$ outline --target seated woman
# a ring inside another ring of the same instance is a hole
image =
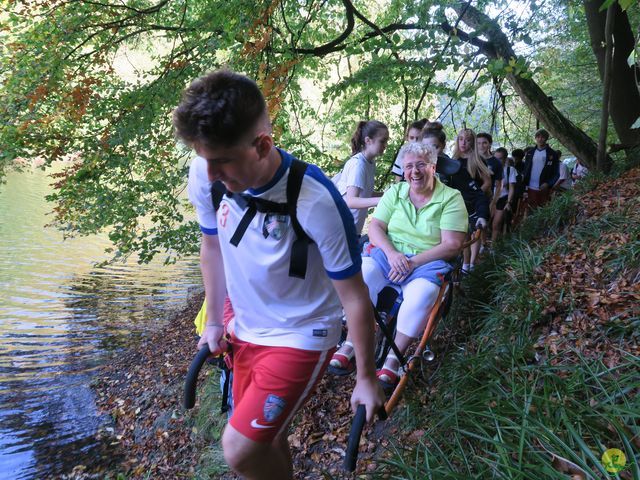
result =
[[[364,257],[362,269],[372,302],[376,303],[379,292],[387,285],[396,285],[402,288],[404,300],[398,313],[397,331],[395,341],[401,353],[405,352],[413,339],[417,338],[425,327],[429,312],[436,298],[444,276],[453,268],[447,261],[459,254],[468,228],[467,211],[460,192],[444,185],[435,176],[437,153],[432,147],[421,143],[411,143],[403,146],[399,156],[403,163],[405,182],[395,184],[383,195],[373,215],[369,229],[370,240],[375,246],[368,257]],[[398,377],[399,361],[392,351],[377,376],[386,383],[395,383]],[[330,365],[340,368],[347,368],[354,354],[352,343],[348,339],[334,355]]]

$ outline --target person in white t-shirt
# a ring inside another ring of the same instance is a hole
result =
[[[516,169],[508,164],[508,152],[504,147],[500,147],[495,150],[494,155],[496,159],[500,161],[503,169],[503,180],[496,204],[494,216],[492,222],[492,233],[491,237],[492,243],[496,241],[502,233],[505,212],[511,212],[513,205],[513,200],[515,192],[515,188],[517,181],[517,173]]]
[[[582,162],[578,157],[574,166],[571,172],[572,185],[574,185],[580,180],[586,176],[589,172],[588,168],[582,164]]]
[[[553,187],[552,190],[556,192],[560,192],[572,189],[571,173],[567,165],[562,161],[560,161],[558,166],[559,170],[559,176],[557,181]],[[558,154],[560,157],[560,152]]]
[[[559,176],[559,159],[558,152],[551,147],[548,143],[549,137],[549,132],[544,129],[540,129],[535,133],[534,138],[536,143],[535,147],[527,149],[524,161],[523,182],[526,188],[527,202],[529,209],[533,210],[546,204],[550,197],[551,188],[556,184]]]
[[[373,312],[361,272],[361,261],[352,217],[335,187],[316,166],[302,164],[285,151],[275,147],[265,101],[256,83],[245,76],[221,69],[191,82],[173,116],[176,136],[195,151],[201,159],[194,164],[188,189],[202,227],[201,266],[207,301],[207,321],[197,348],[207,345],[214,355],[224,349],[223,322],[223,302],[227,291],[235,311],[234,328],[231,337],[234,376],[233,387],[234,410],[221,440],[225,459],[234,472],[247,479],[293,479],[293,467],[289,451],[287,430],[295,414],[309,397],[326,368],[340,336],[343,308],[353,340],[359,368],[351,401],[352,409],[364,404],[369,422],[384,403],[384,395],[376,377],[373,353]],[[287,203],[289,179],[295,164],[297,172],[303,172],[296,208],[296,217],[300,227],[313,242],[308,245],[306,273],[302,279],[290,276],[293,243],[298,239],[291,215],[267,210]],[[208,181],[227,190],[216,207],[211,204],[206,193]],[[207,179],[201,167],[203,160],[207,165]]]
[[[369,208],[377,205],[380,199],[380,195],[375,195],[374,187],[376,168],[376,159],[384,153],[389,139],[389,132],[386,125],[376,120],[359,122],[351,140],[352,156],[345,164],[341,173],[337,176],[336,186],[343,197],[353,216],[357,234],[361,234],[368,212]]]

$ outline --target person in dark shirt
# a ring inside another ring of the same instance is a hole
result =
[[[479,227],[483,228],[487,227],[489,216],[489,203],[487,195],[491,191],[491,175],[487,167],[477,154],[475,132],[470,129],[463,129],[457,135],[452,158],[460,164],[460,169],[451,181],[455,184],[448,185],[456,189],[458,185],[470,193],[471,190],[480,189],[484,202],[474,193],[476,204],[488,207],[486,213],[477,209],[473,210],[477,216],[469,219],[471,230]],[[472,245],[473,249],[467,247],[464,251],[463,272],[473,270],[479,250],[479,241]],[[461,191],[466,202],[465,194]]]
[[[438,160],[436,170],[439,178],[444,184],[461,192],[469,217],[469,222],[471,227],[475,228],[479,218],[481,218],[488,222],[489,214],[489,202],[477,183],[470,175],[466,167],[466,162],[464,164],[458,160],[453,160],[443,152],[446,142],[446,136],[441,122],[428,122],[422,131],[422,143],[432,146],[438,153]]]
[[[511,154],[513,161],[513,166],[516,171],[516,180],[515,189],[513,197],[511,211],[507,212],[505,220],[507,231],[511,231],[512,225],[516,223],[518,208],[524,193],[525,189],[523,182],[524,162],[525,153],[523,149],[514,149]]]
[[[511,154],[514,163],[513,164],[514,168],[518,171],[519,174],[522,174],[524,170],[524,161],[525,153],[523,149],[514,149]]]
[[[491,134],[484,132],[482,132],[477,134],[477,146],[478,154],[485,163],[491,174],[491,197],[490,208],[491,216],[494,216],[497,204],[503,184],[503,164],[492,154],[491,149],[493,141]]]

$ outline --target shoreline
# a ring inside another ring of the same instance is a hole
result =
[[[103,417],[111,417],[101,429],[97,436],[103,442],[111,445],[119,462],[105,470],[101,468],[75,471],[67,478],[91,478],[95,475],[115,476],[125,472],[128,478],[146,477],[150,478],[187,477],[192,476],[202,447],[188,420],[191,414],[182,407],[184,380],[189,365],[196,352],[195,330],[193,321],[203,301],[204,290],[189,296],[185,307],[171,314],[166,324],[149,334],[114,358],[112,362],[102,367],[92,384],[96,397],[97,408]]]
[[[208,415],[200,408],[210,404],[211,397],[216,397],[209,415],[218,418],[218,368],[204,368],[200,376],[197,403],[191,412],[182,407],[185,374],[196,352],[196,340],[193,320],[201,307],[204,291],[190,296],[185,307],[172,315],[166,324],[117,356],[112,363],[104,366],[92,384],[98,409],[103,417],[109,417],[97,435],[98,441],[113,448],[110,467],[77,465],[64,479],[77,480],[112,478],[124,473],[127,479],[146,478],[193,478],[203,466],[200,458],[206,459],[208,447],[219,450],[216,439],[205,438],[195,426],[198,415]],[[335,478],[343,478],[342,464],[352,417],[349,399],[356,379],[325,375],[314,394],[297,415],[291,428],[289,438],[297,478],[320,479],[328,472]],[[383,434],[391,429],[397,435],[399,428],[389,421],[365,428],[358,465],[370,472],[377,468],[376,458],[381,455],[377,447],[388,443]],[[216,478],[235,479],[218,454],[219,465],[213,467],[222,472]]]

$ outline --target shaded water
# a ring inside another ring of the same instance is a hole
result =
[[[9,173],[6,185],[0,185],[0,479],[24,479],[56,476],[78,464],[91,463],[99,451],[94,436],[99,425],[93,393],[89,385],[98,368],[132,340],[153,329],[167,317],[168,312],[184,305],[189,292],[201,285],[197,259],[191,258],[170,266],[163,266],[161,260],[141,267],[135,260],[95,269],[92,265],[108,258],[103,252],[109,241],[101,237],[88,237],[62,241],[61,233],[43,226],[51,220],[46,214],[51,208],[43,198],[50,191],[48,175],[39,170],[33,172]]]

